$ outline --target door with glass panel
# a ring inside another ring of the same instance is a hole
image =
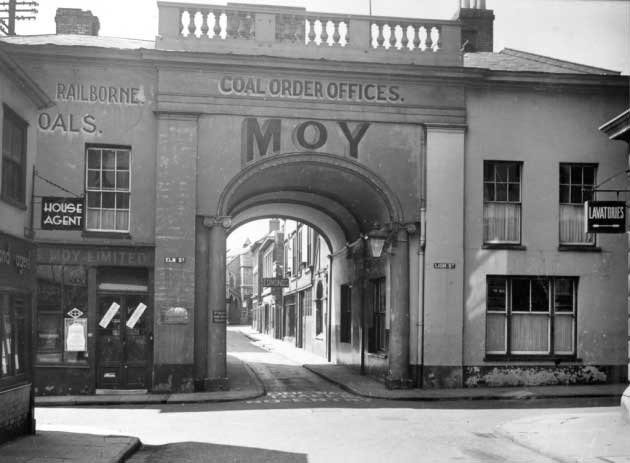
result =
[[[96,389],[149,389],[152,319],[151,312],[148,308],[147,294],[116,293],[118,294],[99,294],[97,300],[97,380]]]

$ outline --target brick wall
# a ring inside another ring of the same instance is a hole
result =
[[[31,384],[26,385],[0,392],[0,443],[4,442],[13,437],[28,433],[30,429],[30,425],[29,421],[30,415],[30,400]]]
[[[98,17],[94,16],[89,10],[85,11],[73,8],[58,8],[55,16],[56,28],[56,34],[73,34],[97,36],[100,28],[100,23]]]

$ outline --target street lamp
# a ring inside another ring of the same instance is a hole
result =
[[[371,230],[365,238],[368,242],[370,253],[372,257],[377,258],[381,257],[383,251],[387,241],[388,237],[387,231],[382,228],[376,228]]]

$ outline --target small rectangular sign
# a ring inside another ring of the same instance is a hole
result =
[[[41,228],[45,230],[83,230],[84,204],[84,197],[77,198],[55,197],[42,197],[41,222]]]
[[[285,278],[262,278],[262,286],[265,287],[288,287],[289,285],[289,279]]]
[[[226,323],[227,321],[227,312],[225,311],[213,311],[212,314],[212,322],[215,323]]]
[[[164,260],[165,263],[184,263],[185,261],[185,257],[165,257]]]
[[[87,318],[64,318],[65,330],[65,351],[70,352],[82,352],[87,351]]]
[[[107,328],[107,327],[113,318],[116,314],[120,307],[119,303],[113,302],[112,303],[103,317],[99,323],[99,325],[103,328]]]
[[[626,206],[625,201],[587,201],[584,203],[585,215],[585,233],[625,233],[626,229]]]
[[[454,263],[434,263],[433,266],[434,269],[454,269],[456,266],[456,264]]]

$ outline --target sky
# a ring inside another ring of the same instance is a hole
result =
[[[487,8],[494,10],[494,52],[507,47],[617,71],[630,76],[630,0],[486,0]],[[38,0],[40,5],[36,21],[19,21],[16,27],[18,35],[45,34],[55,34],[55,10],[60,7],[89,10],[100,19],[100,35],[105,36],[153,40],[157,33],[158,8],[156,0]],[[366,15],[370,13],[376,16],[390,16],[416,18],[451,19],[459,7],[459,0],[245,0],[241,3],[281,5],[306,8],[306,11]],[[233,233],[228,241],[228,248],[240,247],[246,236],[256,239],[267,231],[266,223],[262,226],[249,224]],[[225,1],[217,0],[210,2],[196,0],[190,3],[208,3],[214,5],[226,5]],[[180,0],[170,0],[179,3],[187,3]]]

